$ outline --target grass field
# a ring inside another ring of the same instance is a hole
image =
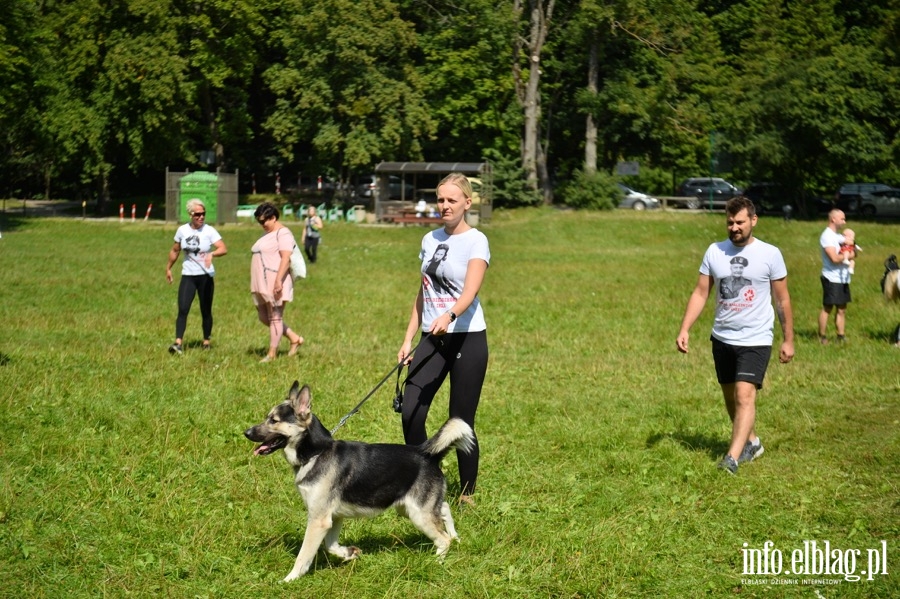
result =
[[[887,343],[900,309],[882,302],[879,285],[884,257],[900,250],[897,224],[851,223],[864,250],[858,261],[845,346],[818,344],[815,324],[821,296],[817,239],[825,223],[762,218],[755,235],[782,248],[788,265],[797,336],[794,363],[772,364],[758,403],[758,429],[767,453],[732,477],[714,468],[731,435],[706,342],[711,322],[711,305],[694,327],[690,355],[679,355],[673,342],[707,244],[725,237],[723,214],[530,211],[498,212],[485,230],[494,256],[482,293],[492,356],[477,422],[482,454],[477,507],[453,508],[461,541],[439,565],[427,538],[394,513],[345,525],[342,539],[362,547],[362,559],[343,565],[320,553],[309,576],[281,585],[302,541],[306,513],[282,456],[256,457],[241,432],[281,399],[295,378],[312,386],[315,412],[332,428],[393,366],[416,290],[418,242],[425,229],[332,224],[325,231],[319,258],[285,319],[308,339],[299,358],[259,364],[268,339],[249,298],[249,249],[261,231],[251,223],[219,227],[230,253],[217,261],[214,350],[200,353],[199,310],[194,305],[181,359],[165,352],[173,337],[176,287],[167,285],[163,272],[175,225],[56,219],[7,220],[0,241],[0,432],[0,594],[11,597],[383,597],[424,598],[567,597],[898,597],[900,351]],[[402,442],[398,416],[390,410],[392,383],[381,389],[335,436],[377,442]],[[792,557],[808,540],[841,552],[832,569],[866,571],[869,556],[887,555],[887,572],[853,582],[840,575],[793,574]],[[745,575],[745,549],[764,549],[767,563],[781,575]],[[455,457],[444,462],[452,494],[459,491]],[[430,432],[444,419],[445,394],[432,411]]]

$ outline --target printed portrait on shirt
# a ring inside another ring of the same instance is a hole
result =
[[[751,285],[751,280],[743,276],[744,270],[748,263],[747,259],[741,256],[735,256],[730,261],[731,275],[722,279],[719,286],[719,297],[724,300],[732,300],[739,297],[741,289]]]
[[[436,294],[448,294],[459,293],[458,288],[454,285],[448,272],[448,267],[447,260],[450,248],[447,244],[441,243],[436,248],[425,269],[425,283],[431,287]]]

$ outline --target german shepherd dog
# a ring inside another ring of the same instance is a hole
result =
[[[435,435],[420,446],[392,444],[369,444],[351,441],[336,441],[311,411],[311,393],[309,387],[295,381],[286,400],[272,408],[265,421],[243,432],[249,440],[260,444],[254,451],[255,455],[266,455],[281,449],[294,470],[294,482],[307,507],[308,519],[303,542],[293,567],[283,581],[291,581],[307,573],[323,539],[328,552],[346,561],[357,558],[361,552],[357,547],[339,545],[338,540],[344,518],[373,517],[393,506],[434,542],[439,559],[445,555],[453,539],[459,540],[446,497],[446,482],[440,467],[441,458],[452,448],[467,452],[474,446],[474,432],[463,420],[452,419],[445,423]]]

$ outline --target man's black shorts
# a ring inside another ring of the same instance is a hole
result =
[[[735,383],[739,381],[752,383],[756,385],[757,389],[761,389],[772,350],[771,346],[749,346],[751,347],[729,345],[711,336],[712,346],[712,352],[718,381],[720,385]]]
[[[823,305],[828,306],[843,306],[851,302],[850,285],[843,283],[835,283],[828,281],[824,276],[820,277],[823,290]]]

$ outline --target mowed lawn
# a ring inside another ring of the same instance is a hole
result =
[[[0,247],[0,594],[11,597],[691,597],[897,597],[900,562],[900,442],[900,350],[888,344],[889,333],[900,320],[900,305],[885,305],[878,288],[885,256],[900,252],[900,227],[895,223],[851,222],[863,251],[857,263],[846,345],[819,345],[815,328],[820,299],[818,237],[826,222],[761,218],[755,235],[780,247],[786,258],[796,326],[796,359],[787,366],[772,362],[758,405],[758,427],[766,454],[733,477],[714,469],[731,435],[707,343],[712,313],[710,304],[693,330],[691,354],[678,354],[674,341],[704,250],[725,235],[724,214],[583,212],[536,209],[496,213],[484,230],[491,242],[492,261],[483,289],[491,358],[477,423],[482,457],[476,508],[452,506],[461,540],[439,564],[428,539],[395,512],[346,524],[341,539],[364,550],[361,559],[343,565],[320,551],[310,575],[290,584],[279,583],[291,568],[305,530],[305,509],[282,456],[254,457],[242,430],[260,421],[296,379],[313,387],[313,409],[330,429],[394,367],[418,281],[418,243],[426,228],[330,224],[319,257],[285,319],[307,339],[298,357],[261,364],[268,338],[249,297],[249,249],[261,231],[251,222],[220,227],[230,254],[217,260],[214,349],[199,352],[200,318],[196,303],[189,319],[185,355],[173,358],[165,350],[173,340],[177,285],[165,284],[164,267],[176,225],[71,219],[5,220]],[[335,436],[374,442],[402,442],[399,418],[391,409],[392,379]],[[440,396],[429,419],[431,433],[446,417],[446,394]],[[444,461],[451,495],[459,491],[454,455]],[[803,556],[827,546],[829,573]]]

